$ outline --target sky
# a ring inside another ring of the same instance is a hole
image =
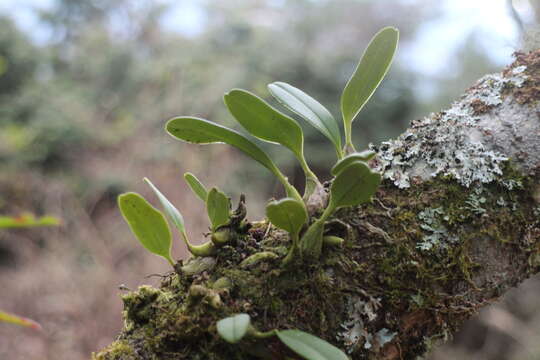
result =
[[[499,65],[504,65],[511,62],[512,53],[517,50],[519,31],[517,25],[510,15],[509,9],[506,0],[443,0],[444,16],[421,25],[416,40],[405,56],[410,58],[411,66],[418,72],[434,75],[448,65],[444,59],[449,59],[448,54],[454,53],[456,48],[460,47],[470,34],[474,32],[482,38],[481,45],[494,62]],[[532,15],[531,9],[527,7],[528,3],[524,1],[515,1],[514,5],[523,19],[528,20]]]
[[[442,0],[443,15],[421,25],[418,31],[415,41],[409,46],[402,49],[398,56],[400,60],[407,63],[415,72],[428,76],[433,76],[448,67],[453,59],[449,55],[454,53],[456,48],[460,47],[470,33],[474,32],[480,35],[485,52],[497,64],[503,66],[511,61],[511,55],[516,49],[519,34],[517,26],[510,15],[507,0]],[[172,1],[173,5],[163,18],[163,24],[165,28],[188,35],[195,35],[204,29],[205,18],[197,0],[185,0],[183,1]],[[27,30],[37,43],[47,42],[48,35],[44,29],[36,31],[39,27],[39,23],[32,10],[34,7],[45,8],[50,7],[54,0],[0,0],[0,13],[10,14],[22,29]],[[526,0],[514,0],[514,5],[522,18],[526,21],[533,15]],[[388,0],[414,4],[417,0]]]

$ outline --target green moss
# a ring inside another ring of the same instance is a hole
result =
[[[255,359],[248,351],[261,347],[275,359],[283,359],[286,350],[273,338],[244,346],[227,344],[216,335],[215,324],[219,319],[237,313],[248,312],[258,330],[297,328],[320,336],[340,347],[352,350],[352,359],[365,359],[381,350],[374,347],[366,351],[363,336],[375,336],[383,327],[397,334],[393,342],[407,338],[407,343],[399,343],[405,354],[421,354],[433,341],[445,338],[480,306],[470,294],[481,291],[482,286],[490,286],[489,279],[480,284],[476,278],[486,263],[478,249],[486,242],[503,252],[518,248],[528,256],[530,273],[537,270],[540,264],[538,243],[536,208],[531,181],[507,164],[502,177],[491,183],[465,188],[449,177],[440,177],[406,190],[396,188],[390,183],[383,184],[374,202],[357,209],[342,209],[336,216],[353,230],[342,248],[326,247],[318,264],[296,264],[290,269],[281,269],[279,259],[266,258],[262,261],[254,261],[246,268],[239,266],[246,259],[255,259],[268,253],[284,255],[290,240],[287,234],[258,223],[233,246],[224,246],[217,251],[211,270],[186,274],[180,271],[166,278],[159,289],[144,286],[124,296],[126,325],[118,342],[97,355],[99,360],[131,359],[137,353],[137,359]],[[352,337],[351,325],[361,322],[364,333],[357,339]],[[330,226],[326,235],[345,237],[345,231],[338,226]],[[430,248],[420,246],[427,238],[436,240]],[[516,229],[531,229],[528,237],[516,233]],[[410,324],[403,320],[403,316],[422,319]],[[496,296],[505,289],[500,288],[489,295]],[[459,292],[463,296],[449,296]]]
[[[137,360],[138,358],[133,350],[126,341],[119,340],[114,342],[104,349],[98,353],[92,353],[92,360]]]
[[[131,292],[121,297],[124,304],[124,316],[126,320],[132,323],[143,324],[147,323],[151,319],[153,312],[152,304],[161,294],[160,290],[151,287],[146,285],[140,286],[137,292]]]
[[[479,244],[491,242],[495,248],[509,247],[508,252],[517,247],[525,253],[538,254],[538,248],[531,249],[530,242],[520,240],[524,237],[516,233],[517,229],[525,229],[538,221],[533,216],[534,206],[532,182],[507,163],[502,177],[489,184],[478,185],[467,189],[457,183],[450,177],[439,177],[409,190],[399,190],[387,185],[379,193],[379,202],[361,208],[364,220],[392,235],[392,246],[387,246],[384,242],[352,247],[356,252],[351,256],[361,270],[363,282],[357,287],[370,291],[371,296],[380,296],[387,309],[392,308],[397,310],[386,313],[404,314],[408,311],[424,311],[438,319],[439,329],[423,329],[425,334],[450,331],[457,328],[465,318],[473,314],[476,310],[467,293],[481,290],[475,280],[475,275],[483,270],[481,263],[486,263],[478,249]],[[366,238],[373,239],[353,214],[346,221],[357,225],[360,243]],[[537,256],[531,254],[529,274],[535,271]],[[393,323],[399,328],[402,319],[386,319],[387,323]],[[454,297],[447,294],[455,293],[457,289],[463,289],[463,297]],[[426,239],[433,241],[432,247],[418,246],[426,243]],[[463,309],[461,316],[450,309]],[[371,335],[377,329],[375,320]],[[419,335],[418,343],[423,341]],[[386,211],[380,211],[382,206]]]

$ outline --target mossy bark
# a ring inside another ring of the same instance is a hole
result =
[[[276,338],[246,340],[236,345],[226,343],[216,334],[216,321],[235,313],[249,313],[257,330],[297,328],[317,335],[345,350],[352,359],[412,359],[424,354],[434,345],[449,338],[465,320],[540,269],[540,50],[527,54],[518,54],[515,62],[501,73],[484,77],[448,110],[417,121],[399,138],[382,144],[372,165],[383,173],[385,179],[373,202],[362,207],[340,210],[327,225],[325,233],[347,239],[341,247],[325,246],[320,262],[281,268],[281,260],[290,244],[288,234],[270,227],[267,222],[254,223],[247,233],[239,235],[234,243],[219,249],[214,257],[188,260],[187,264],[177,263],[176,272],[164,279],[159,289],[145,286],[123,296],[125,325],[117,340],[92,357],[97,360],[165,359],[296,359]],[[263,252],[279,256],[255,256],[253,261],[243,261],[248,257]]]

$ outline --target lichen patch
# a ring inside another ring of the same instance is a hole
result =
[[[378,152],[378,158],[374,163],[377,170],[383,173],[383,178],[391,180],[396,186],[403,189],[411,186],[412,180],[417,179],[424,181],[439,175],[454,177],[462,186],[468,187],[475,183],[490,183],[502,175],[502,164],[512,156],[516,156],[515,146],[505,143],[505,146],[492,146],[498,143],[493,140],[499,133],[508,143],[518,136],[539,136],[539,125],[530,124],[524,122],[533,122],[534,118],[524,119],[519,124],[523,127],[517,130],[506,122],[515,120],[508,112],[508,103],[513,100],[505,98],[505,89],[521,89],[531,76],[526,65],[518,65],[503,73],[487,75],[481,79],[457,102],[453,103],[449,109],[413,122],[411,128],[395,140],[384,142],[379,146],[370,145],[371,149]],[[510,133],[507,128],[515,131]]]
[[[526,85],[514,90],[513,95],[519,104],[532,104],[537,103],[540,99],[540,49],[526,54],[521,52],[514,53],[516,59],[514,62],[508,69],[503,72],[503,75],[512,77],[522,73],[528,76],[526,81]]]
[[[338,341],[343,342],[349,354],[362,347],[367,350],[372,349],[374,340],[377,347],[383,345],[394,337],[396,333],[388,340],[389,331],[381,333],[372,334],[367,330],[366,325],[376,320],[378,316],[377,312],[381,307],[381,299],[368,296],[367,301],[358,295],[353,295],[347,299],[347,318],[345,322],[341,324],[341,330],[336,337]],[[377,335],[387,335],[381,337]]]

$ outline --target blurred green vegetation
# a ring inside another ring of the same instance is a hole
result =
[[[131,280],[135,285],[145,275],[156,269],[122,224],[116,205],[116,195],[128,189],[147,191],[140,179],[149,175],[166,195],[171,195],[197,235],[208,227],[180,175],[191,170],[208,186],[217,185],[236,197],[242,192],[247,193],[250,220],[256,220],[264,202],[278,187],[269,173],[233,149],[185,145],[167,136],[163,129],[166,119],[180,115],[198,116],[239,129],[224,107],[221,96],[232,88],[245,88],[272,102],[265,85],[275,81],[286,81],[315,97],[339,118],[339,96],[369,40],[382,26],[391,25],[400,28],[401,38],[397,60],[383,83],[352,127],[357,149],[399,135],[413,118],[442,108],[480,77],[495,68],[474,35],[458,51],[459,63],[448,73],[436,74],[436,85],[427,97],[415,90],[420,77],[399,54],[414,42],[420,26],[441,16],[441,3],[424,0],[392,1],[346,0],[279,0],[197,1],[203,15],[201,31],[188,34],[171,30],[164,22],[175,2],[171,1],[130,0],[54,0],[49,8],[34,11],[41,21],[31,34],[18,28],[8,14],[0,15],[0,214],[17,214],[27,210],[39,215],[48,213],[61,217],[65,227],[43,235],[9,232],[23,241],[5,241],[0,233],[0,265],[17,270],[0,279],[6,293],[21,294],[20,287],[27,287],[27,309],[21,295],[2,298],[12,309],[39,319],[40,312],[33,313],[36,293],[46,293],[52,306],[44,326],[61,329],[44,337],[51,358],[82,359],[110,341],[120,326],[120,305],[114,285]],[[308,126],[303,126],[306,136],[306,156],[313,170],[325,181],[335,155],[330,142]],[[302,171],[288,151],[266,144],[261,144],[297,186],[304,186]],[[36,339],[0,344],[0,358],[25,359],[25,348],[39,347]],[[78,316],[65,317],[66,308]],[[35,31],[45,40],[35,42]],[[9,341],[10,337],[0,335],[0,341]]]
[[[149,143],[140,160],[174,158],[190,153],[184,145],[172,144],[160,138],[164,121],[175,115],[195,115],[236,127],[222,103],[222,94],[233,87],[243,87],[268,99],[267,84],[274,81],[285,81],[303,89],[326,105],[338,116],[340,92],[369,39],[379,27],[390,24],[401,29],[403,47],[410,42],[419,23],[436,13],[437,5],[414,7],[395,1],[390,12],[382,17],[381,4],[373,1],[284,1],[278,3],[269,0],[200,3],[206,16],[206,25],[200,33],[190,36],[166,30],[161,19],[168,9],[167,5],[150,2],[81,0],[57,0],[51,8],[40,11],[41,25],[36,31],[50,32],[50,39],[43,45],[37,46],[6,17],[0,19],[0,162],[13,171],[24,168],[54,176],[60,173],[71,178],[75,185],[86,184],[90,178],[102,178],[94,169],[84,171],[86,159],[125,149],[144,138],[161,139]],[[399,60],[356,124],[357,148],[395,136],[406,127],[410,118],[426,106],[414,92],[414,76]],[[307,126],[307,157],[324,179],[333,156],[330,144]],[[267,146],[297,184],[301,184],[300,171],[288,154]],[[470,47],[465,52],[481,74],[489,60]],[[241,171],[249,178],[260,178],[260,169],[250,165]],[[449,81],[459,82],[471,72],[465,67],[461,74],[453,74]],[[123,183],[114,175],[102,181]],[[237,180],[243,188],[242,179],[234,179],[228,187],[233,189]]]
[[[204,6],[210,24],[200,34],[190,37],[164,30],[159,20],[167,7],[149,4],[134,11],[129,5],[134,2],[118,0],[110,2],[63,0],[50,9],[41,13],[42,29],[51,32],[51,41],[38,47],[6,17],[0,19],[0,64],[0,162],[12,171],[27,168],[53,176],[60,172],[83,182],[89,173],[78,173],[86,156],[95,156],[141,138],[158,136],[165,120],[173,115],[192,114],[234,126],[222,103],[222,92],[234,87],[245,87],[268,99],[266,84],[276,80],[286,81],[307,91],[327,105],[337,114],[339,94],[361,51],[376,29],[387,23],[399,26],[405,39],[414,31],[414,23],[397,18],[387,19],[368,15],[377,11],[377,6],[370,2],[348,1],[338,4],[331,2],[290,1],[278,8],[269,1],[209,2]],[[411,89],[411,76],[398,66],[356,125],[368,124],[366,133],[355,136],[365,145],[369,141],[386,139],[405,127],[416,101]],[[317,168],[325,169],[333,155],[331,148],[319,135],[307,128],[307,155]],[[182,149],[176,143],[173,151],[163,142],[152,146],[144,155],[153,159],[181,154]],[[286,153],[274,153],[287,168],[293,164]],[[112,18],[123,25],[122,31],[111,25]],[[363,13],[361,25],[353,16]],[[128,13],[119,18],[125,8]],[[343,8],[351,9],[345,15]]]

